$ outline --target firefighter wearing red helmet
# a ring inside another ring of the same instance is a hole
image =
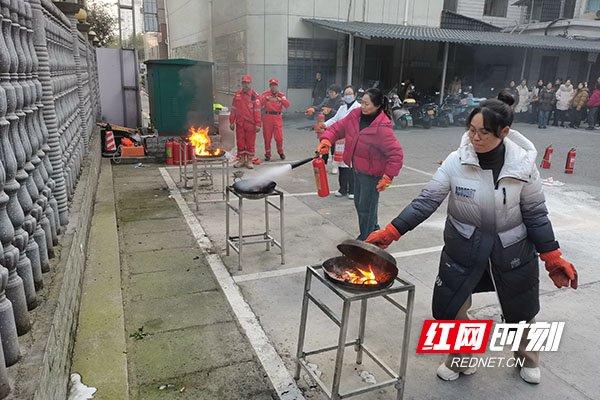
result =
[[[249,169],[253,169],[252,161],[255,151],[256,134],[260,131],[261,121],[259,96],[251,87],[252,77],[249,75],[243,75],[241,80],[242,88],[235,92],[232,103],[229,121],[231,130],[235,129],[236,137],[237,155],[238,159],[234,165],[235,168],[245,167]]]
[[[279,91],[279,80],[272,77],[269,81],[269,89],[262,93],[260,97],[260,102],[263,113],[262,119],[263,127],[263,132],[265,148],[265,161],[270,161],[271,157],[271,143],[274,136],[278,153],[281,159],[285,159],[283,144],[283,126],[282,115],[283,109],[289,107],[290,103],[283,92]]]

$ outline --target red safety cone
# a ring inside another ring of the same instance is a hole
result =
[[[551,156],[553,153],[553,148],[551,143],[545,150],[544,154],[543,159],[540,166],[544,169],[549,169],[551,165]]]
[[[573,174],[576,155],[576,150],[575,148],[571,148],[567,155],[567,157],[565,167],[565,173],[569,174]]]

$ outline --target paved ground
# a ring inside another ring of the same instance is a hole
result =
[[[104,218],[95,216],[95,226],[85,279],[82,316],[78,330],[76,353],[73,371],[81,373],[85,383],[99,389],[95,398],[110,400],[125,398],[145,400],[158,399],[230,400],[245,399],[274,399],[274,391],[245,336],[237,324],[224,295],[220,290],[203,254],[200,250],[156,166],[137,168],[131,165],[113,166],[111,175],[110,164],[104,163],[99,197],[108,198],[114,196],[111,204],[97,203],[96,214],[109,213]],[[120,307],[114,307],[113,301],[118,295]],[[104,206],[112,206],[112,225],[110,211]]]
[[[416,285],[415,311],[408,362],[406,398],[421,399],[480,399],[483,393],[490,398],[600,399],[597,375],[600,365],[596,352],[586,350],[596,347],[600,322],[597,309],[600,276],[593,250],[600,237],[600,176],[595,155],[600,149],[600,133],[557,128],[540,131],[533,125],[519,124],[515,126],[534,142],[540,153],[551,142],[555,149],[552,169],[543,172],[543,177],[563,181],[565,186],[545,187],[547,202],[558,239],[566,256],[578,267],[581,287],[576,291],[555,289],[545,272],[541,272],[542,309],[538,320],[567,322],[559,352],[542,354],[542,384],[531,386],[521,381],[516,370],[505,368],[481,369],[476,375],[446,384],[435,377],[435,370],[441,358],[437,356],[417,356],[414,350],[423,320],[429,318],[432,288],[436,273],[445,215],[445,204],[431,218],[389,249],[398,259],[400,275]],[[247,246],[242,272],[238,271],[236,256],[222,257],[224,262],[288,370],[293,372],[305,265],[318,263],[337,254],[335,244],[357,235],[357,223],[352,201],[333,197],[322,199],[314,195],[314,180],[310,167],[305,166],[277,179],[278,187],[285,192],[285,217],[286,265],[280,265],[278,248],[267,253],[262,245]],[[417,129],[397,133],[406,151],[405,167],[390,189],[381,197],[379,213],[381,223],[387,223],[415,196],[437,168],[437,162],[457,147],[463,130],[459,128]],[[401,315],[383,303],[376,302],[369,306],[366,342],[391,365],[398,365],[399,342],[403,329]],[[224,203],[201,203],[195,214],[217,252],[223,253],[225,246]],[[298,119],[285,122],[288,160],[304,158],[312,154],[316,141],[313,131],[302,129],[311,123]],[[338,329],[315,308],[310,308],[307,348],[336,344]],[[260,232],[264,226],[264,202],[245,201],[245,232]],[[373,372],[378,380],[382,379],[375,366],[367,362],[359,367],[351,364],[353,350],[346,350],[347,367],[341,387],[348,389],[362,383],[357,374],[362,370]],[[496,297],[490,293],[475,296],[472,312],[477,317],[499,318]],[[322,371],[324,380],[330,382],[334,355],[329,353],[310,360]],[[565,175],[563,171],[566,154],[571,147],[576,147],[578,152],[574,175]],[[308,398],[324,398],[320,392],[311,388],[303,378],[299,383]],[[339,302],[329,292],[316,290],[330,307],[339,310]],[[362,398],[374,399],[392,398],[391,391],[382,391]],[[359,309],[353,309],[349,338],[356,335],[356,317]],[[275,236],[279,236],[278,216],[271,214],[271,225]],[[179,180],[176,168],[167,168],[173,180]],[[183,192],[192,210],[190,192]],[[331,176],[331,188],[336,190],[335,177]],[[266,165],[250,174],[260,174]],[[237,226],[233,219],[232,230]]]

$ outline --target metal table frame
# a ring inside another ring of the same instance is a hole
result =
[[[196,157],[195,153],[191,160],[187,160],[188,148],[191,145],[185,141],[181,140],[179,148],[180,155],[179,160],[179,182],[183,188],[188,188],[188,181],[193,181],[192,191],[194,202],[196,206],[196,210],[199,210],[199,203],[211,203],[225,201],[226,197],[226,187],[229,186],[229,161],[224,153],[221,157]],[[220,168],[221,172],[221,178],[222,190],[204,190],[200,193],[207,195],[214,194],[222,194],[221,200],[198,200],[199,179],[200,181],[199,173],[204,177],[208,177],[209,184],[206,186],[213,188],[214,184],[213,177],[213,171]],[[192,176],[189,175],[188,168],[188,164],[192,164]]]
[[[230,256],[230,246],[238,255],[238,270],[242,271],[242,258],[244,245],[266,243],[266,251],[270,251],[271,246],[277,246],[281,251],[281,265],[285,264],[284,225],[284,193],[274,188],[272,193],[265,195],[264,199],[265,211],[265,229],[264,233],[250,234],[243,235],[243,204],[244,198],[235,191],[232,186],[226,186],[226,197],[225,201],[226,205],[226,255]],[[269,207],[279,211],[280,217],[280,241],[278,241],[270,234]],[[230,236],[230,210],[238,214],[238,236]],[[237,207],[230,202],[230,193],[238,198]],[[279,197],[279,204],[272,203],[269,197]]]
[[[302,306],[297,353],[296,368],[294,378],[298,381],[302,367],[331,400],[344,399],[393,385],[397,391],[396,400],[403,399],[408,353],[415,288],[413,284],[400,278],[396,277],[392,286],[377,291],[361,293],[350,293],[337,286],[322,275],[318,270],[322,270],[322,265],[307,266]],[[382,297],[405,314],[399,371],[396,375],[393,369],[388,366],[364,343],[365,327],[368,299]],[[340,385],[345,347],[353,346],[357,353],[356,364],[362,364],[363,353],[370,357],[391,379],[340,394]],[[309,351],[304,351],[304,347],[309,300],[313,303],[340,328],[337,345]],[[326,385],[307,365],[306,356],[336,350],[335,366],[331,391]],[[313,277],[319,281],[339,297],[343,302],[341,318],[325,304],[314,296],[310,291]],[[360,301],[361,305],[358,335],[356,340],[346,341],[350,312],[350,307],[353,301]],[[390,295],[408,291],[406,307],[393,299]]]

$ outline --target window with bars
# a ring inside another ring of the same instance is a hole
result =
[[[337,43],[335,40],[323,39],[314,39],[288,38],[288,88],[312,88],[315,78],[316,73],[321,72],[322,76],[326,83],[333,83],[335,80],[335,74],[337,51]]]
[[[453,12],[457,12],[457,0],[444,0],[443,6],[443,10],[445,10]]]
[[[143,13],[157,14],[157,4],[156,0],[144,0],[143,3]]]
[[[508,5],[508,0],[485,0],[483,16],[502,17],[506,17],[507,13]]]
[[[144,14],[144,31],[147,32],[158,32],[158,24],[157,15],[155,14]]]

